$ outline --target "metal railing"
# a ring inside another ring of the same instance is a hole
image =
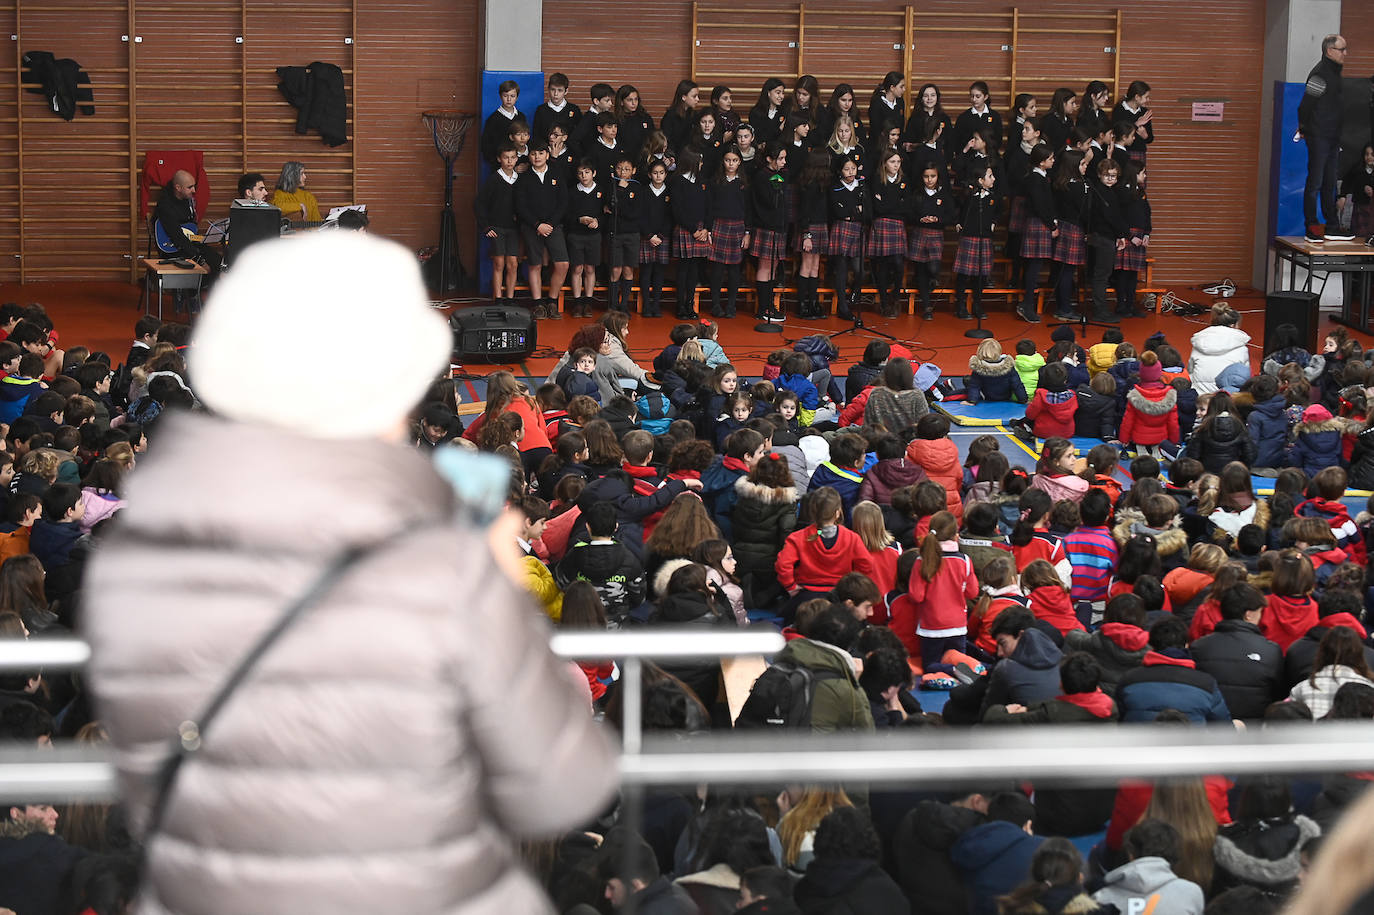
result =
[[[628,789],[703,783],[740,786],[843,781],[945,788],[1024,779],[1043,785],[1106,785],[1128,778],[1182,777],[1211,773],[1319,773],[1374,770],[1374,723],[1284,724],[1244,730],[1161,725],[1004,727],[967,730],[899,730],[885,735],[813,735],[794,732],[710,734],[695,739],[643,737],[640,687],[643,660],[735,657],[775,654],[784,644],[778,633],[651,630],[641,632],[559,633],[550,640],[553,652],[564,659],[616,659],[622,662],[624,745],[620,763],[622,785]],[[92,749],[62,746],[49,750],[12,747],[0,751],[0,800],[107,800],[115,797],[115,772],[106,754]],[[0,670],[81,667],[89,658],[89,647],[76,640],[0,641]]]

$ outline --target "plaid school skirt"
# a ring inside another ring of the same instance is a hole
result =
[[[867,248],[867,256],[874,257],[900,256],[904,254],[906,249],[905,227],[903,221],[894,217],[881,217],[874,221],[870,230]]]
[[[656,247],[652,246],[647,235],[642,235],[639,248],[639,264],[666,264],[669,260],[669,252],[670,244],[668,240],[664,239],[661,244]]]
[[[844,220],[830,224],[828,235],[828,254],[832,256],[851,257],[859,257],[862,253],[862,224],[856,221]]]
[[[809,253],[804,250],[803,245],[807,234],[811,234],[812,248],[810,253],[818,255],[827,254],[828,242],[827,224],[821,223],[803,227],[798,226],[794,234],[792,246],[794,253],[801,254]]]
[[[953,273],[971,276],[985,276],[991,273],[993,261],[993,247],[991,238],[982,237],[960,236],[953,268]]]
[[[1054,242],[1053,260],[1071,266],[1083,266],[1086,262],[1086,248],[1085,235],[1081,226],[1061,221],[1059,225],[1059,233]]]
[[[1125,248],[1115,253],[1114,269],[1133,271],[1141,271],[1147,267],[1148,248],[1142,245],[1138,246],[1130,243],[1130,237],[1136,237],[1144,234],[1137,228],[1133,227],[1129,229],[1129,234]]]
[[[711,227],[711,240],[709,258],[711,262],[732,265],[741,263],[743,256],[742,242],[747,231],[742,220],[734,219],[715,219]]]
[[[1022,196],[1016,196],[1011,198],[1008,228],[1008,233],[1020,235],[1027,231],[1028,210],[1026,197]],[[1023,253],[1023,257],[1028,256]]]
[[[787,256],[785,236],[783,232],[768,229],[754,228],[752,233],[750,253],[761,260],[781,260]]]
[[[1054,258],[1055,239],[1050,229],[1038,217],[1027,217],[1021,238],[1020,249],[1020,256],[1024,259],[1048,260]]]
[[[1356,203],[1353,208],[1351,223],[1351,234],[1355,235],[1357,240],[1366,238],[1374,234],[1374,202]]]
[[[1128,160],[1138,168],[1145,166],[1147,159],[1147,155],[1145,149],[1137,150],[1132,148],[1127,150]]]
[[[673,239],[673,256],[680,258],[705,258],[709,256],[711,249],[710,243],[696,240],[692,234],[682,227],[675,227]]]
[[[944,228],[934,228],[926,226],[918,226],[908,230],[907,260],[922,262],[938,262],[943,259],[944,243]]]

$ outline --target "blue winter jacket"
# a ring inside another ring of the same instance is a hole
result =
[[[965,392],[967,401],[972,405],[984,401],[1026,403],[1026,394],[1019,375],[1016,370],[1013,357],[1005,355],[997,362],[988,362],[975,355],[969,359],[970,374],[965,378]]]
[[[1280,394],[1264,402],[1255,405],[1248,419],[1248,427],[1251,439],[1256,444],[1256,457],[1253,466],[1261,468],[1278,468],[1286,466],[1285,453],[1288,434],[1288,423],[1285,398]]]
[[[1316,422],[1302,422],[1295,427],[1296,439],[1288,454],[1289,466],[1300,468],[1310,478],[1326,467],[1343,466],[1342,455],[1342,441],[1343,425],[1340,420],[1334,418]]]
[[[970,912],[974,915],[994,915],[997,911],[997,898],[1007,894],[1026,879],[1033,855],[1046,838],[1027,834],[1020,825],[1004,821],[992,821],[974,827],[961,835],[950,848],[949,857],[964,876],[970,897]]]
[[[1149,650],[1140,666],[1125,673],[1118,682],[1116,697],[1121,710],[1123,722],[1151,722],[1164,709],[1174,709],[1185,713],[1194,723],[1230,722],[1232,717],[1216,681],[1211,675],[1193,668],[1191,661],[1180,657],[1169,657]]]
[[[780,374],[777,384],[777,388],[787,390],[796,394],[801,407],[808,410],[814,410],[818,408],[820,401],[820,394],[816,386],[807,376],[794,374]]]

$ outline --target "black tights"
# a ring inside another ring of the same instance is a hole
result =
[[[678,263],[677,284],[677,302],[678,316],[683,317],[687,316],[694,311],[693,302],[699,277],[701,272],[701,264],[702,258],[681,258]]]
[[[710,262],[710,280],[713,316],[735,316],[737,299],[742,269],[742,264],[733,264],[729,265],[716,262]],[[726,294],[726,304],[723,312],[721,306],[721,293],[723,288]]]
[[[962,312],[964,303],[964,293],[966,289],[971,290],[973,310],[974,315],[983,314],[982,307],[983,292],[985,277],[980,275],[955,274],[955,300],[957,311]]]
[[[1136,293],[1138,281],[1138,271],[1120,269],[1113,272],[1113,285],[1116,291],[1117,307],[1118,312],[1125,313],[1133,310],[1136,306]]]
[[[851,257],[837,256],[833,258],[832,281],[836,293],[837,311],[842,312],[848,311],[848,283],[850,271],[854,272],[854,280],[856,288],[862,281],[861,265],[859,257]]]
[[[1022,302],[1022,309],[1030,313],[1034,312],[1036,304],[1036,298],[1044,261],[1040,259],[1025,259],[1024,264],[1024,292]]]
[[[646,263],[641,266],[640,281],[641,289],[644,294],[644,313],[649,316],[654,316],[660,313],[660,306],[666,265],[661,263]]]
[[[940,261],[925,262],[914,261],[916,283],[920,294],[923,312],[929,312],[933,310],[932,298],[933,292],[937,285],[940,269]]]
[[[1074,291],[1077,268],[1071,265],[1060,263],[1056,285],[1056,301],[1058,313],[1063,314],[1073,314],[1077,313]]]
[[[904,269],[904,257],[900,255],[890,255],[874,259],[874,267],[876,284],[878,288],[881,302],[886,306],[894,306],[900,300]]]

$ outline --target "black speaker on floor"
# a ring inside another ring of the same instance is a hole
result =
[[[454,351],[465,360],[484,360],[490,362],[509,362],[527,357],[534,351],[537,339],[536,324],[529,309],[521,306],[492,304],[465,308],[454,311],[450,318]]]
[[[231,205],[229,219],[229,234],[225,253],[226,264],[231,266],[240,253],[250,245],[268,238],[277,238],[281,235],[282,218],[281,211],[273,206],[247,206]]]
[[[1319,294],[1311,292],[1296,290],[1271,292],[1267,295],[1264,328],[1264,353],[1272,352],[1278,346],[1273,342],[1276,329],[1285,324],[1292,324],[1298,330],[1298,343],[1314,354],[1318,353]]]

